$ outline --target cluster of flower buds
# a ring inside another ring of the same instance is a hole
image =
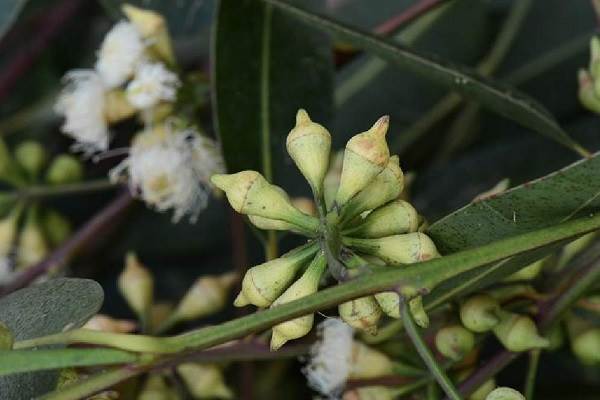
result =
[[[211,179],[215,186],[224,191],[232,207],[238,212],[249,216],[250,221],[262,229],[289,230],[309,237],[306,244],[280,257],[249,269],[243,280],[242,289],[234,304],[239,307],[251,304],[260,307],[272,307],[301,298],[317,291],[326,274],[341,281],[371,268],[376,264],[398,267],[438,257],[438,251],[430,238],[418,230],[421,219],[412,205],[399,198],[404,186],[404,176],[397,156],[391,156],[385,139],[389,122],[388,117],[382,117],[369,129],[352,137],[348,142],[342,157],[330,157],[331,137],[326,128],[312,121],[305,110],[299,110],[296,116],[296,124],[287,137],[286,146],[289,154],[311,187],[319,217],[303,211],[295,206],[283,189],[270,183],[257,171],[244,171],[228,175],[214,175]],[[378,322],[384,314],[396,318],[400,316],[400,297],[395,291],[348,301],[339,306],[340,317],[352,327],[372,333],[376,332]],[[277,349],[287,341],[307,334],[313,326],[313,314],[275,326],[270,347]],[[415,295],[408,303],[417,323],[425,326],[428,322],[419,297]],[[341,272],[331,265],[331,256],[343,267]],[[340,253],[351,255],[341,262]]]
[[[579,99],[582,105],[589,110],[596,113],[600,113],[600,39],[595,35],[590,42],[590,61],[588,69],[580,69],[578,73],[579,91]]]
[[[83,151],[85,155],[108,151],[111,137],[110,125],[135,116],[139,118],[145,128],[133,138],[129,151],[129,156],[110,172],[109,176],[113,182],[127,181],[133,194],[142,199],[151,207],[159,211],[173,209],[175,222],[188,214],[193,221],[207,204],[208,196],[212,189],[209,177],[224,170],[222,158],[216,142],[203,134],[177,108],[177,97],[183,82],[175,71],[176,67],[170,37],[163,16],[153,11],[141,9],[127,4],[122,9],[127,19],[119,22],[108,32],[98,52],[98,57],[94,69],[69,71],[65,77],[66,85],[56,104],[56,111],[65,117],[61,131],[76,140],[73,150]]]
[[[0,193],[0,284],[10,281],[16,269],[25,269],[42,260],[50,250],[64,241],[71,233],[70,223],[62,214],[50,207],[43,206],[27,195],[30,186],[49,186],[76,183],[82,179],[83,169],[78,159],[66,154],[61,154],[51,159],[41,144],[30,140],[18,143],[12,152],[0,139],[0,180],[12,187],[13,192]]]
[[[164,304],[154,302],[154,279],[151,271],[140,262],[134,253],[129,253],[126,257],[125,266],[118,279],[118,288],[124,298],[131,309],[135,313],[147,330],[157,333],[161,333],[181,322],[190,321],[210,316],[222,310],[226,305],[230,289],[237,280],[237,276],[231,272],[220,275],[210,275],[199,277],[188,290],[175,308],[169,307],[164,307]],[[106,316],[97,321],[98,316],[87,323],[114,329],[119,329],[127,326],[126,321],[106,320]]]

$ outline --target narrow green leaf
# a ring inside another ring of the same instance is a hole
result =
[[[0,4],[0,38],[2,38],[7,31],[8,31],[27,2],[27,0],[3,0]]]
[[[330,113],[332,105],[333,65],[329,41],[326,35],[258,1],[252,0],[221,0],[218,5],[212,40],[213,101],[214,118],[223,149],[228,170],[232,172],[246,169],[263,170],[268,179],[273,165],[278,172],[284,165],[285,136],[293,125],[296,111],[304,107],[316,121],[324,121]],[[270,160],[271,154],[279,159]]]
[[[22,289],[0,299],[0,321],[7,325],[14,335],[16,340],[23,340],[56,333],[81,326],[100,309],[103,301],[103,291],[99,284],[91,280],[70,278],[57,278],[41,284]],[[1,398],[13,399],[22,398],[31,398],[44,393],[52,389],[56,382],[57,374],[53,372],[39,372],[35,373],[24,373],[6,377],[0,377],[0,388]],[[5,360],[0,357],[0,364]]]
[[[95,366],[127,363],[136,361],[139,358],[134,354],[119,350],[111,349],[99,349],[95,348],[85,349],[73,349],[18,350],[0,351],[0,376],[26,372],[56,369],[70,367]]]
[[[330,19],[326,17],[312,13],[302,8],[292,5],[287,0],[262,0],[310,24],[323,28],[352,43],[396,65],[437,84],[456,91],[467,98],[478,102],[496,112],[560,143],[587,157],[588,152],[584,149],[569,136],[546,109],[528,96],[510,87],[484,77],[469,68],[444,61],[433,55],[425,55],[401,45]]]

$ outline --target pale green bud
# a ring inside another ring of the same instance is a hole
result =
[[[572,351],[583,364],[590,365],[600,365],[600,328],[593,328],[579,334],[572,339],[571,343]]]
[[[243,278],[241,291],[234,302],[235,307],[240,307],[251,304],[261,307],[268,307],[282,294],[292,281],[301,267],[307,263],[317,250],[317,246],[312,243],[293,250],[278,258],[253,267],[248,270]]]
[[[16,162],[13,158],[9,150],[4,141],[0,137],[0,180],[15,186],[22,186],[26,181],[23,176]]]
[[[578,95],[580,103],[586,108],[591,111],[596,113],[600,113],[600,98],[597,94],[594,86],[594,82],[590,74],[585,70],[581,69],[578,73],[578,78],[579,86]]]
[[[274,301],[271,307],[275,307],[301,298],[317,292],[320,280],[326,265],[326,258],[321,250],[315,257],[302,276],[295,282],[279,297]],[[309,314],[274,326],[271,341],[271,350],[277,350],[288,341],[302,337],[309,333],[312,328],[314,321],[314,314]]]
[[[153,55],[170,65],[175,65],[175,59],[170,36],[163,16],[151,10],[142,9],[125,3],[122,7],[123,12],[141,35],[149,44],[148,51]]]
[[[418,296],[409,300],[409,309],[411,313],[412,317],[417,325],[423,328],[427,328],[429,325],[429,318],[425,311],[422,301],[422,296]]]
[[[17,266],[20,268],[27,268],[39,262],[45,258],[49,251],[47,242],[41,226],[37,206],[33,206],[28,209],[27,217],[23,228],[19,234],[17,249]]]
[[[435,337],[435,344],[438,351],[443,355],[455,361],[459,361],[472,351],[475,345],[475,336],[468,330],[460,325],[452,325],[441,328],[437,333]]]
[[[118,281],[118,287],[120,292],[126,300],[130,308],[139,316],[144,318],[148,316],[153,299],[154,284],[153,277],[150,271],[143,266],[140,262],[135,254],[130,252],[126,257],[125,267],[119,276]]]
[[[349,140],[346,146],[340,183],[336,197],[336,202],[338,206],[342,206],[355,195],[369,184],[385,167],[389,159],[389,150],[385,138],[389,124],[389,116],[382,117],[367,131],[356,135]]]
[[[9,255],[14,245],[15,239],[17,232],[18,224],[23,208],[23,204],[17,204],[12,210],[9,215],[4,218],[0,221],[0,257],[5,257]]]
[[[460,316],[462,324],[471,331],[480,333],[488,331],[495,327],[500,321],[497,313],[500,309],[498,301],[489,295],[484,294],[480,294],[469,297],[460,307]]]
[[[397,319],[401,317],[400,310],[400,297],[396,292],[390,291],[388,292],[383,292],[375,294],[375,298],[384,313],[389,316]]]
[[[51,184],[57,185],[73,183],[81,181],[83,177],[83,167],[79,159],[67,154],[61,154],[52,161],[46,173],[46,181]]]
[[[327,210],[331,210],[339,187],[342,169],[343,165],[344,154],[342,151],[338,151],[332,158],[327,174],[325,175],[323,188],[324,194],[324,198]]]
[[[178,373],[181,377],[195,400],[196,399],[214,398],[221,399],[232,399],[234,395],[230,388],[226,384],[221,369],[215,365],[210,364],[186,363],[180,365],[176,368]]]
[[[549,343],[548,339],[541,337],[538,333],[537,327],[532,319],[526,316],[506,312],[502,312],[499,323],[494,328],[494,334],[507,350],[514,352],[520,352],[535,349],[548,347]]]
[[[169,387],[166,382],[164,377],[160,374],[156,373],[150,373],[144,385],[137,398],[137,400],[177,400],[179,397],[174,389]]]
[[[10,329],[1,321],[0,322],[0,351],[3,350],[11,350],[14,342],[14,336]]]
[[[362,252],[373,255],[383,260],[390,265],[398,265],[409,264],[429,260],[440,256],[435,245],[431,239],[423,233],[419,232],[410,233],[370,239],[352,238],[344,237],[342,240],[345,245]]]
[[[468,400],[485,400],[488,395],[496,388],[496,384],[495,379],[492,378],[483,383],[483,384],[468,397]]]
[[[204,317],[215,313],[221,310],[226,304],[229,291],[237,279],[236,274],[231,273],[215,276],[205,276],[198,278],[190,289],[186,293],[176,308],[175,313],[177,320],[185,321]]]
[[[310,232],[316,232],[320,226],[317,218],[304,214],[293,206],[287,196],[281,193],[282,189],[267,182],[262,175],[255,171],[243,171],[233,174],[216,174],[211,177],[212,183],[225,192],[232,207],[239,213],[286,221]]]
[[[498,387],[488,394],[485,400],[526,400],[524,396],[519,392],[511,388],[505,387]]]
[[[403,200],[396,200],[375,210],[367,215],[363,222],[359,225],[344,231],[345,235],[353,236],[363,238],[378,238],[417,231],[419,221],[419,217],[417,212],[411,204]]]
[[[363,330],[373,335],[377,334],[377,324],[382,316],[382,311],[373,296],[366,296],[343,303],[338,306],[338,312],[343,321],[352,327],[358,329]]]
[[[104,108],[104,113],[106,120],[110,123],[116,123],[131,117],[136,114],[137,110],[129,102],[124,90],[120,89],[116,89],[107,92],[105,95]]]
[[[524,281],[531,280],[535,279],[541,272],[545,262],[547,258],[544,258],[533,263],[508,276],[503,280],[506,282]]]
[[[312,187],[314,192],[318,194],[322,192],[323,180],[328,168],[331,144],[331,137],[329,132],[322,125],[312,122],[308,114],[305,110],[301,109],[297,111],[296,120],[296,124],[287,137],[286,144],[287,150],[296,165]]]
[[[342,210],[342,219],[345,221],[351,221],[351,219],[366,211],[375,209],[397,198],[403,190],[404,180],[404,176],[399,164],[399,160],[398,156],[391,156],[382,172],[372,179],[366,188],[362,190],[345,205]]]
[[[71,234],[72,228],[70,223],[65,216],[53,210],[48,210],[45,214],[42,221],[47,238],[51,245],[55,247],[59,245],[67,239]]]
[[[584,249],[588,247],[594,239],[598,237],[598,232],[591,232],[580,237],[564,246],[557,262],[557,269],[561,269],[570,261]]]
[[[373,348],[368,346],[361,342],[354,340],[352,346],[352,351],[351,362],[352,368],[348,379],[366,379],[379,377],[392,374],[393,372],[393,363],[387,355]]]
[[[47,153],[44,148],[39,142],[33,141],[24,141],[17,146],[14,152],[16,160],[27,173],[32,177],[36,177],[44,166],[47,160]]]

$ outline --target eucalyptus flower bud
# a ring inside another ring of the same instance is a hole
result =
[[[505,387],[498,387],[488,394],[485,400],[526,400],[524,396],[519,392],[511,388]]]
[[[107,332],[120,333],[128,333],[133,332],[136,328],[136,323],[133,321],[116,319],[106,315],[102,314],[96,314],[89,320],[84,324],[83,328],[87,329]]]
[[[125,91],[121,89],[116,89],[110,91],[105,94],[104,109],[104,114],[107,122],[112,123],[116,123],[131,117],[136,114],[137,110],[127,99]]]
[[[144,39],[148,40],[152,43],[149,49],[154,54],[160,59],[171,65],[175,64],[175,59],[170,38],[164,17],[156,12],[135,7],[129,4],[122,5],[122,11]]]
[[[545,262],[546,258],[537,261],[529,265],[510,275],[504,279],[505,282],[526,281],[535,279],[541,272]]]
[[[1,321],[0,322],[0,351],[5,350],[11,350],[14,342],[14,336],[10,329]]]
[[[205,276],[198,278],[190,289],[186,293],[174,312],[177,320],[191,320],[204,317],[215,313],[221,310],[226,304],[229,291],[237,279],[237,275],[233,273],[229,273],[217,276]]]
[[[17,204],[11,211],[7,216],[0,220],[0,258],[4,258],[9,256],[13,247],[15,240],[16,235],[19,221],[23,208],[23,204]]]
[[[44,231],[49,242],[54,248],[66,240],[71,234],[72,230],[70,222],[61,214],[53,210],[48,210],[43,217],[42,223],[44,227]]]
[[[174,389],[170,388],[165,381],[164,377],[160,374],[156,373],[150,373],[144,385],[137,398],[137,400],[177,400],[179,397]]]
[[[541,337],[538,333],[537,328],[533,320],[526,316],[506,312],[502,312],[499,323],[494,328],[494,334],[507,350],[514,352],[520,352],[535,349],[548,347],[549,343],[548,339]]]
[[[20,143],[15,149],[14,154],[16,160],[21,166],[30,176],[35,178],[40,172],[44,166],[47,160],[47,153],[43,146],[38,142],[29,140]]]
[[[396,200],[375,210],[366,216],[363,222],[358,225],[343,232],[346,235],[364,238],[378,238],[405,233],[416,232],[419,224],[419,216],[417,212],[411,204],[403,200]]]
[[[154,283],[152,274],[140,262],[135,254],[131,252],[126,255],[125,267],[118,279],[118,288],[132,310],[143,319],[148,317],[153,298],[153,290]]]
[[[352,238],[344,237],[342,240],[345,245],[362,252],[373,255],[383,260],[390,265],[401,265],[424,261],[440,256],[435,245],[431,239],[423,233],[419,232],[370,239]]]
[[[67,154],[61,154],[53,160],[47,170],[45,180],[49,183],[55,185],[74,183],[81,181],[83,177],[83,167],[81,163],[77,158]]]
[[[12,156],[9,150],[4,141],[0,137],[0,180],[15,186],[22,186],[26,182],[18,165]]]
[[[326,258],[321,250],[315,257],[302,276],[295,282],[279,297],[274,301],[271,307],[273,307],[293,301],[317,292],[320,280],[326,265]],[[271,341],[271,350],[277,350],[288,341],[305,336],[312,328],[314,321],[314,314],[309,314],[274,326]]]
[[[382,316],[382,311],[378,304],[373,296],[366,296],[343,303],[338,306],[338,312],[342,320],[352,327],[358,329],[363,330],[370,334],[375,335],[377,332],[377,324]]]
[[[385,116],[377,120],[373,126],[367,131],[356,135],[349,140],[346,146],[340,183],[336,197],[336,202],[338,206],[342,206],[355,195],[369,184],[385,167],[389,159],[389,150],[385,138],[389,124],[389,117]]]
[[[381,173],[374,177],[365,188],[355,195],[342,209],[342,215],[343,221],[349,221],[353,218],[366,211],[375,209],[397,198],[403,190],[404,180],[404,176],[399,164],[399,160],[398,156],[391,156]]]
[[[20,268],[27,268],[39,262],[45,258],[49,251],[48,246],[40,222],[38,206],[31,206],[28,211],[24,226],[19,234],[17,250],[17,266]]]
[[[573,314],[569,314],[566,320],[566,325],[568,330],[571,349],[573,353],[582,364],[591,366],[600,365],[600,327],[594,325],[594,323],[586,320]]]
[[[351,368],[350,370],[349,379],[370,379],[392,374],[394,365],[393,363],[387,355],[355,339],[352,344]]]
[[[185,383],[193,398],[198,399],[212,398],[223,399],[232,399],[234,396],[233,392],[227,386],[220,368],[212,364],[185,363],[177,366],[177,371]]]
[[[345,392],[343,396],[342,400],[392,400],[396,398],[394,394],[393,390],[388,387],[384,386],[369,386],[367,387],[359,387]]]
[[[344,154],[341,150],[333,155],[330,164],[329,169],[326,174],[324,180],[323,188],[324,194],[324,198],[327,210],[331,210],[339,187],[342,169],[343,165]]]
[[[279,297],[290,284],[299,270],[317,250],[317,246],[312,243],[291,251],[278,258],[253,267],[248,270],[243,278],[241,291],[234,302],[235,307],[240,307],[251,304],[261,307],[268,307]]]
[[[583,250],[589,246],[598,236],[598,231],[593,232],[589,233],[582,236],[564,246],[559,257],[559,259],[556,264],[556,268],[559,270],[561,269],[570,261]]]
[[[412,317],[417,325],[423,328],[427,328],[429,325],[429,318],[425,311],[422,301],[422,296],[418,296],[409,300],[409,309],[411,313]]]
[[[460,325],[451,325],[442,328],[438,331],[435,337],[435,344],[437,349],[442,355],[455,361],[459,361],[472,351],[475,345],[475,336],[468,330]]]
[[[244,214],[261,216],[266,218],[286,221],[310,232],[317,232],[319,225],[319,221],[314,217],[306,215],[295,208],[291,203],[288,197],[282,194],[280,188],[267,182],[262,175],[255,171],[243,171],[233,174],[217,174],[212,176],[211,180],[213,184],[225,192],[228,199],[232,207],[238,212]]]
[[[492,378],[483,383],[483,384],[468,397],[468,400],[485,400],[488,395],[496,388],[496,383],[494,378]]]
[[[293,197],[291,200],[292,205],[305,214],[313,216],[318,216],[318,212],[315,204],[313,200],[307,197],[303,197]]]
[[[480,333],[488,331],[494,328],[500,321],[497,313],[500,309],[498,301],[489,295],[484,294],[480,294],[469,297],[460,307],[460,316],[462,324],[471,331]]]
[[[594,81],[591,75],[586,70],[582,69],[578,73],[578,78],[579,86],[578,95],[580,103],[586,108],[591,111],[596,113],[600,113],[600,97],[596,93],[594,86]]]
[[[329,132],[322,125],[312,122],[308,114],[304,109],[299,109],[296,115],[296,125],[290,132],[287,137],[286,144],[287,150],[294,162],[308,182],[315,193],[319,194],[322,192],[323,180],[328,168],[331,144],[331,137]]]

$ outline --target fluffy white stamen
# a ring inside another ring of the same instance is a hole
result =
[[[104,112],[105,88],[98,74],[92,70],[75,70],[66,74],[64,78],[66,85],[59,97],[54,110],[65,117],[65,121],[61,128],[62,132],[76,140],[74,148],[89,154],[99,151],[107,150],[109,142],[109,136],[108,127]]]
[[[176,96],[176,91],[180,83],[177,75],[168,70],[162,63],[142,63],[137,67],[134,79],[128,84],[126,92],[128,101],[138,109],[147,109],[155,106],[161,101],[174,101]]]
[[[110,88],[114,88],[121,85],[132,76],[138,63],[142,58],[145,46],[139,33],[136,29],[134,25],[128,22],[122,21],[114,26],[107,34],[104,39],[98,54],[98,58],[95,67],[106,85]]]
[[[353,335],[353,329],[341,320],[333,318],[328,318],[318,326],[320,339],[313,345],[310,351],[310,359],[303,371],[307,378],[309,386],[323,395],[330,399],[338,398],[351,371],[351,366]]]
[[[204,138],[193,129],[185,130],[160,129],[142,133],[136,137],[130,150],[129,157],[111,171],[110,176],[113,181],[124,175],[128,177],[130,187],[133,193],[141,198],[149,205],[159,211],[174,210],[173,221],[177,223],[185,214],[189,215],[192,222],[196,219],[200,211],[206,207],[209,188],[208,177],[214,173],[221,172],[213,169],[222,164],[219,153],[211,153],[209,148],[202,156],[198,150],[202,143],[216,147],[210,139]]]

